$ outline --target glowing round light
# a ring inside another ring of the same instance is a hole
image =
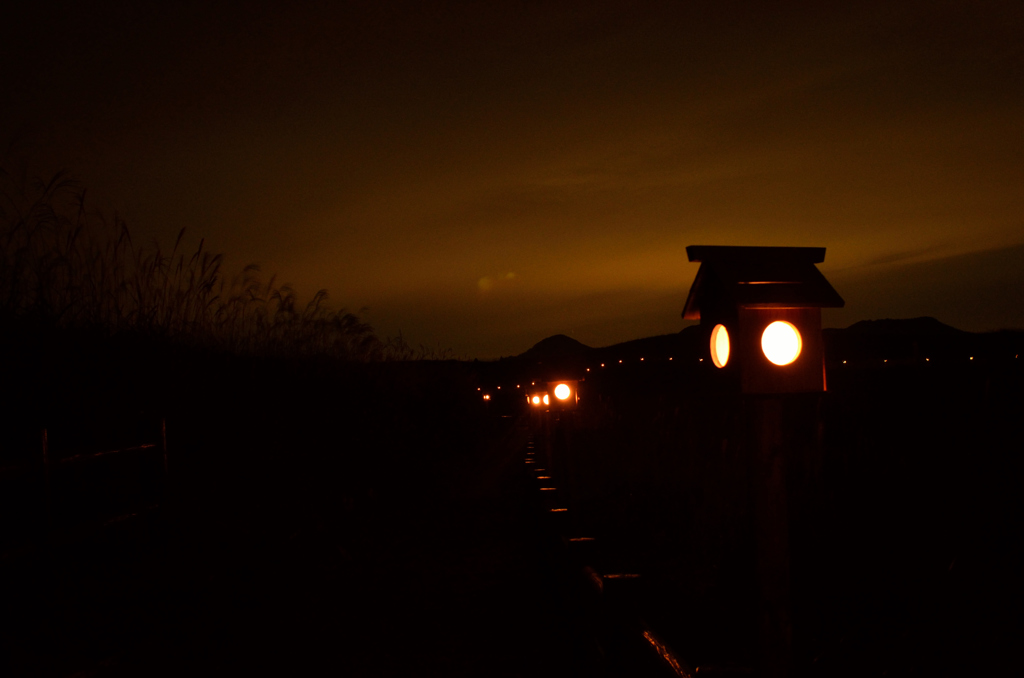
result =
[[[721,324],[717,324],[712,331],[710,341],[710,347],[712,360],[716,367],[721,368],[725,367],[728,362],[730,353],[730,342],[728,333],[726,327]]]
[[[549,397],[546,393],[543,397],[543,401],[544,405],[549,405],[550,403]]]
[[[554,393],[556,397],[560,400],[565,400],[569,398],[571,391],[567,384],[558,384],[555,388]]]
[[[538,396],[533,396],[532,398],[532,402],[535,406],[540,404],[540,397]]]
[[[761,343],[763,352],[770,362],[780,366],[789,364],[796,360],[802,349],[802,340],[799,332],[795,326],[785,321],[775,321],[768,325],[762,335]]]

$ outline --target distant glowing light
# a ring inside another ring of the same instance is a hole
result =
[[[482,388],[478,387],[477,390],[480,391],[481,389]]]
[[[533,396],[532,401],[533,405],[539,405],[541,400],[539,396]]]
[[[790,364],[798,358],[802,349],[802,340],[799,332],[795,326],[785,321],[774,321],[766,327],[762,335],[761,343],[763,352],[771,363],[782,366]]]
[[[549,397],[546,393],[543,397],[543,404],[545,405],[549,405],[550,403]]]
[[[847,364],[847,361],[845,360],[841,362],[844,364]]]
[[[930,359],[929,358],[925,358],[925,359],[926,362],[930,362]]]
[[[973,362],[974,357],[972,356],[971,355],[970,360],[972,360]]]
[[[485,394],[483,397],[484,400],[490,400],[491,398],[492,397],[488,394]]]
[[[618,362],[621,364],[623,361],[620,359]]]
[[[560,400],[565,400],[569,398],[571,391],[567,384],[558,384],[555,388],[554,393],[556,397]]]
[[[605,365],[603,362],[600,366],[603,368],[605,367]]]
[[[712,360],[716,367],[721,368],[725,367],[728,362],[730,354],[730,342],[728,333],[726,327],[721,324],[716,324],[712,331],[710,341],[710,348]]]
[[[590,370],[590,368],[586,368],[586,371],[589,372]]]
[[[669,357],[668,360],[671,361],[674,359],[671,357]]]
[[[640,361],[644,361],[644,358],[642,357],[641,356]]]
[[[497,386],[497,389],[500,390],[501,388],[501,386]]]

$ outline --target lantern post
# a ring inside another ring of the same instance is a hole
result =
[[[821,308],[842,307],[845,303],[815,266],[824,260],[825,248],[693,246],[687,248],[688,260],[701,263],[683,310],[684,319],[699,320],[705,331],[708,361],[718,370],[724,388],[741,394],[744,426],[743,443],[750,465],[750,492],[755,540],[760,675],[789,676],[791,669],[792,633],[790,517],[793,509],[787,487],[794,487],[800,461],[793,452],[794,441],[818,431],[817,403],[826,389],[821,321]]]

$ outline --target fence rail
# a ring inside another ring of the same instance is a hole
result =
[[[168,457],[166,439],[166,419],[161,419],[157,441],[92,452],[83,452],[60,458],[51,451],[48,428],[41,429],[38,452],[34,459],[0,467],[0,482],[20,484],[20,495],[24,504],[33,504],[41,510],[31,510],[31,506],[26,506],[16,530],[6,530],[22,533],[21,544],[0,544],[0,560],[7,560],[32,550],[42,541],[49,541],[74,521],[61,519],[58,508],[82,509],[82,506],[60,506],[62,499],[75,499],[90,484],[95,485],[99,482],[123,481],[123,477],[114,477],[114,473],[89,478],[87,472],[97,461],[129,458],[147,454],[159,453],[159,477],[146,482],[145,472],[136,469],[127,483],[121,482],[119,487],[130,490],[124,494],[130,499],[134,494],[147,494],[144,490],[156,488],[156,496],[144,497],[144,501],[126,502],[112,516],[108,513],[100,518],[74,525],[79,531],[97,529],[125,522],[161,507],[166,501],[168,482]],[[36,491],[30,486],[34,483],[40,483]],[[84,508],[96,510],[95,501],[93,506]],[[42,502],[36,504],[33,496]]]

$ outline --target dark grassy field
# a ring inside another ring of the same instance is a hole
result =
[[[373,675],[571,675],[580,661],[565,608],[537,543],[519,455],[527,430],[513,419],[485,416],[465,365],[413,363],[327,365],[194,354],[165,375],[155,400],[128,391],[119,398],[120,378],[102,390],[103,380],[59,384],[64,405],[54,406],[51,442],[57,456],[75,447],[62,431],[95,428],[99,415],[131,403],[167,407],[170,470],[167,503],[159,512],[76,540],[40,541],[37,550],[5,560],[3,653],[8,675],[219,675],[226,672]],[[68,520],[91,503],[86,496],[76,507],[67,500],[58,520]],[[193,389],[200,378],[214,380],[210,389]]]

